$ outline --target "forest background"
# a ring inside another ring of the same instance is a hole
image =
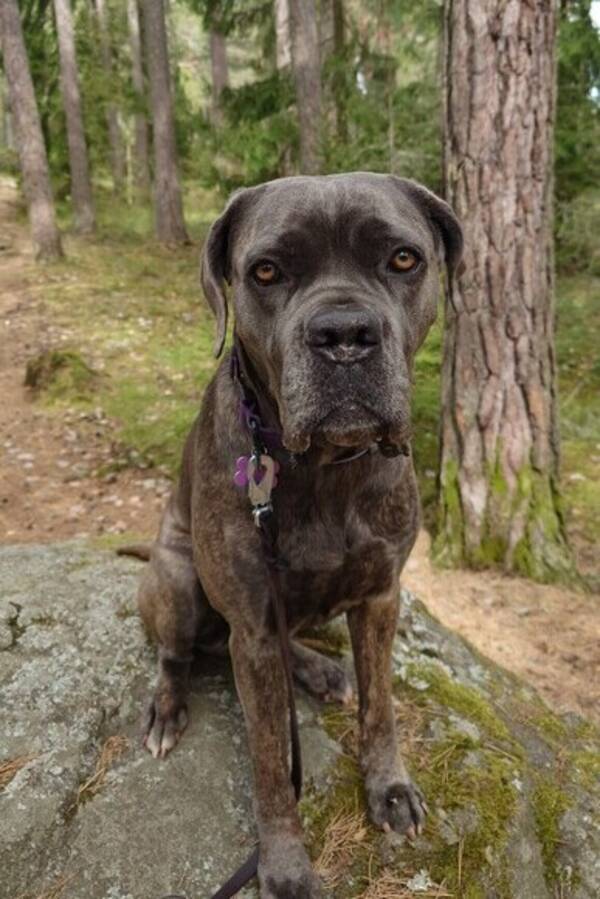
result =
[[[212,321],[197,305],[196,261],[198,245],[231,190],[295,172],[387,171],[419,180],[443,196],[444,6],[434,0],[416,4],[398,0],[329,0],[293,5],[303,10],[305,34],[314,36],[318,53],[318,81],[302,86],[294,60],[288,3],[257,0],[144,0],[75,0],[20,0],[19,8],[60,226],[66,234],[66,259],[44,277],[43,298],[51,305],[54,321],[69,327],[31,363],[28,377],[47,407],[99,408],[118,423],[116,437],[124,449],[117,464],[152,466],[174,476],[181,446],[202,389],[214,368],[211,352]],[[496,565],[545,580],[579,580],[595,586],[598,576],[597,544],[600,537],[600,370],[598,347],[600,263],[600,36],[594,21],[598,5],[585,0],[566,0],[558,6],[556,122],[554,136],[554,218],[557,313],[556,349],[558,360],[562,459],[560,520],[574,556],[574,565],[534,565],[527,554],[508,561],[495,536],[478,554],[446,552],[449,499],[440,496],[439,437],[443,315],[420,354],[415,381],[415,457],[421,483],[426,525],[435,539],[438,558],[479,566]],[[163,137],[151,134],[158,62],[145,31],[156,11],[164,22],[167,50],[163,87],[172,97],[174,146],[165,145],[185,210],[168,221],[169,209],[152,208],[152,195],[164,196],[156,150]],[[70,76],[79,86],[90,191],[78,213],[65,96],[61,89],[60,21],[67,8],[72,14],[75,60]],[[5,77],[0,92],[0,169],[19,178],[17,142]],[[320,95],[316,115],[310,116],[310,99]]]

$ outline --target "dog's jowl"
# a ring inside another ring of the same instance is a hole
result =
[[[217,354],[223,350],[228,318],[227,293],[233,306],[235,340],[244,376],[259,404],[251,411],[278,469],[272,499],[279,530],[279,550],[286,563],[280,579],[292,641],[292,662],[295,680],[315,696],[345,702],[353,691],[340,666],[296,641],[304,629],[345,612],[351,636],[359,701],[360,753],[370,817],[376,826],[412,835],[422,828],[425,811],[423,796],[410,779],[399,752],[391,697],[391,654],[397,619],[398,578],[418,532],[419,504],[410,447],[410,391],[413,358],[436,315],[443,264],[451,277],[462,252],[461,228],[449,207],[420,185],[392,176],[361,173],[323,177],[282,179],[236,193],[207,236],[202,265],[202,287],[217,320]],[[260,849],[259,878],[262,899],[321,896],[321,890],[305,850],[287,764],[287,706],[284,668],[270,603],[267,566],[243,484],[252,447],[248,416],[227,353],[205,393],[201,411],[186,441],[180,479],[168,503],[138,595],[142,618],[159,648],[159,673],[145,743],[152,755],[162,757],[175,747],[187,723],[186,697],[190,664],[194,654],[228,645],[246,723],[252,760]]]

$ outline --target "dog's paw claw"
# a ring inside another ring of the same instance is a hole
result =
[[[188,723],[187,709],[185,705],[173,710],[169,714],[161,713],[156,702],[152,701],[147,717],[143,745],[155,759],[164,759],[172,749],[176,746]]]
[[[422,832],[427,811],[427,807],[420,789],[411,783],[396,782],[382,790],[375,789],[369,790],[369,811],[373,823],[382,828],[384,832],[388,833],[392,831],[405,835],[409,842],[413,843]]]

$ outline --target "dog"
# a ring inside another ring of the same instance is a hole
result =
[[[260,407],[261,420],[280,440],[273,454],[280,466],[273,500],[279,528],[279,548],[287,564],[281,576],[295,680],[315,696],[347,703],[353,693],[342,667],[295,640],[305,629],[346,613],[354,657],[359,705],[359,749],[370,819],[376,827],[412,836],[421,831],[426,811],[423,795],[410,778],[399,751],[392,704],[392,647],[397,628],[399,575],[417,536],[420,511],[414,466],[409,454],[411,376],[414,357],[436,316],[443,263],[452,278],[464,247],[461,227],[451,207],[418,183],[390,175],[355,173],[341,175],[285,178],[236,192],[207,235],[201,269],[202,287],[217,321],[216,356],[222,355],[228,322],[228,291],[235,314],[235,336]],[[260,853],[258,873],[261,899],[314,899],[323,895],[305,848],[287,763],[287,702],[283,663],[270,605],[266,564],[246,493],[234,484],[235,460],[252,450],[249,432],[240,416],[240,395],[226,354],[204,394],[201,410],[185,443],[180,478],[169,499],[139,590],[139,607],[145,628],[158,644],[159,669],[144,741],[154,757],[164,757],[175,747],[186,726],[189,670],[195,653],[228,647],[245,720],[252,763]],[[403,446],[404,453],[378,451]]]

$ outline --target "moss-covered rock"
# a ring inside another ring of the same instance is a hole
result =
[[[441,626],[412,595],[403,590],[400,632],[395,649],[397,714],[411,773],[426,793],[431,812],[425,832],[413,846],[381,835],[364,823],[361,783],[355,762],[356,730],[353,713],[334,711],[323,716],[328,732],[342,741],[346,753],[338,765],[333,784],[325,794],[310,794],[303,806],[315,857],[326,860],[324,875],[334,897],[426,896],[449,895],[466,899],[591,899],[600,895],[600,737],[593,726],[574,716],[556,717],[530,688],[480,655],[464,641]]]
[[[50,399],[85,399],[89,397],[98,381],[98,374],[92,369],[79,352],[72,349],[48,349],[27,361],[24,384],[37,394],[45,393]]]
[[[3,896],[60,895],[65,899],[147,899],[175,891],[192,898],[210,895],[248,853],[254,841],[249,763],[241,713],[227,664],[205,661],[193,679],[188,733],[167,762],[158,764],[139,746],[139,720],[155,670],[155,655],[146,643],[136,614],[134,598],[140,563],[74,544],[0,548],[0,865]],[[529,688],[478,654],[467,643],[438,624],[413,596],[403,591],[399,631],[394,650],[396,714],[409,768],[426,793],[430,811],[425,831],[414,847],[372,828],[366,819],[363,786],[356,758],[356,711],[299,699],[306,788],[301,807],[311,854],[327,886],[327,895],[339,899],[557,899],[596,899],[600,894],[600,741],[596,728],[576,717],[556,717]],[[331,629],[311,636],[319,649],[348,654],[345,635]],[[123,752],[108,752],[117,740]],[[253,886],[242,895],[256,897]]]

